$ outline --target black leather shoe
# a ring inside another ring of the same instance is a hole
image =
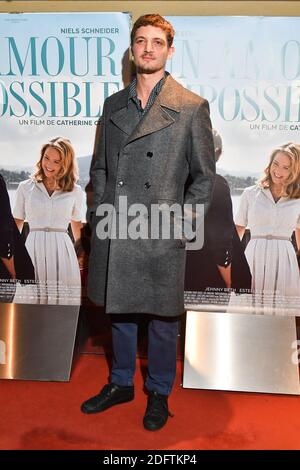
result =
[[[168,409],[168,396],[159,394],[155,391],[150,391],[149,393],[147,407],[145,415],[143,420],[144,428],[148,430],[153,431],[161,429],[166,423],[169,416],[173,416]]]
[[[81,405],[81,412],[89,414],[94,413],[101,412],[115,405],[134,400],[134,386],[121,386],[111,383],[105,385],[98,395],[92,397],[86,401]]]

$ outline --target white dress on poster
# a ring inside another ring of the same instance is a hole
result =
[[[239,209],[235,217],[235,224],[250,228],[251,238],[246,248],[245,253],[252,275],[252,291],[261,295],[261,300],[266,306],[283,307],[290,301],[294,305],[300,297],[300,277],[298,263],[295,249],[291,241],[292,234],[296,228],[300,228],[300,199],[290,199],[284,196],[275,202],[270,190],[259,185],[255,185],[245,189],[241,197]],[[273,305],[275,300],[278,305]]]
[[[36,182],[32,178],[20,183],[17,190],[16,201],[13,213],[14,217],[28,222],[30,231],[26,241],[26,246],[35,268],[36,285],[18,286],[15,297],[13,302],[20,303],[58,304],[64,305],[80,305],[81,289],[81,281],[79,265],[72,241],[67,231],[70,221],[83,221],[85,217],[85,194],[79,185],[75,185],[74,189],[70,192],[56,191],[50,196],[42,182]]]

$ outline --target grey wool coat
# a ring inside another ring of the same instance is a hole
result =
[[[183,87],[169,75],[149,111],[139,121],[134,102],[128,100],[129,87],[109,97],[105,100],[98,141],[96,143],[95,157],[91,172],[94,195],[93,205],[90,209],[92,229],[91,251],[89,261],[88,295],[93,302],[100,305],[105,305],[107,313],[144,313],[167,317],[179,315],[184,312],[184,285],[186,256],[184,239],[140,239],[121,238],[99,239],[96,232],[97,225],[104,217],[95,215],[98,207],[104,204],[113,204],[117,214],[122,214],[123,206],[119,204],[119,196],[126,196],[128,208],[133,203],[144,204],[150,210],[151,204],[178,203],[181,207],[184,203],[209,205],[211,197],[215,173],[214,148],[209,115],[209,106],[207,101]]]

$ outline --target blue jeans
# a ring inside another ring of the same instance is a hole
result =
[[[145,385],[148,391],[155,391],[164,395],[169,395],[171,391],[176,374],[176,355],[177,349],[179,317],[160,317],[147,314],[143,315],[111,314],[113,351],[113,362],[111,374],[111,382],[116,384],[125,386],[132,385],[136,366],[137,339],[138,323],[142,318],[148,322],[148,369]]]

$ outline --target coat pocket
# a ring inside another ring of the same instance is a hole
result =
[[[162,215],[160,223],[161,223],[161,232],[164,236],[170,234],[169,238],[172,246],[176,248],[185,249],[186,243],[186,239],[183,233],[183,227],[182,206],[176,199],[166,198],[159,198],[158,201],[158,210]]]

